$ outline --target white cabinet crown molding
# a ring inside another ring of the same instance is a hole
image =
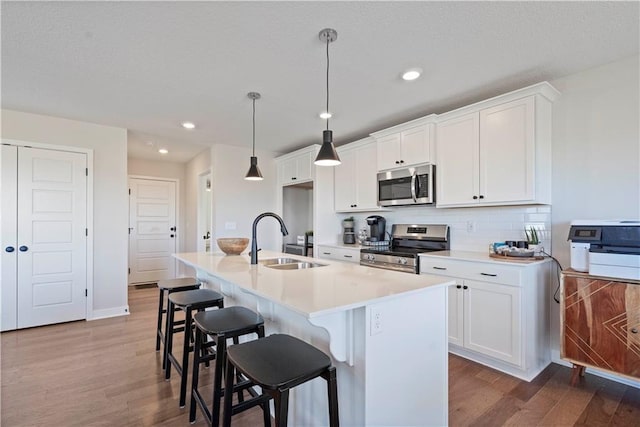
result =
[[[375,138],[379,138],[403,131],[412,128],[420,126],[431,123],[436,123],[438,115],[434,114],[429,114],[429,115],[422,117],[387,128],[372,133],[369,135]]]
[[[306,154],[312,152],[316,152],[321,148],[320,144],[312,144],[312,145],[293,151],[279,156],[274,159],[277,162],[294,158],[300,155]]]
[[[554,102],[562,94],[550,84],[545,81],[530,86],[499,95],[483,100],[440,114],[436,115],[436,123],[458,116],[474,112],[527,97],[533,95],[540,95],[550,102]]]

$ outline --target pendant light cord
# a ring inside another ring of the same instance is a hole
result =
[[[328,115],[329,113],[329,42],[330,44],[329,38],[330,38],[328,34],[327,33],[326,52],[327,63],[326,78],[326,111]],[[326,129],[329,130],[329,118],[327,118],[326,125]]]
[[[253,132],[252,137],[253,141],[252,148],[253,157],[255,157],[255,97],[253,100],[253,122],[252,120],[253,126]]]

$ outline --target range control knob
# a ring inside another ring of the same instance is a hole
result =
[[[398,264],[405,265],[409,264],[408,263],[408,260],[405,258],[398,258]]]

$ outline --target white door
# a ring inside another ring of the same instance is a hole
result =
[[[129,278],[129,284],[157,282],[159,280],[175,277],[175,261],[171,254],[176,252],[177,231],[176,226],[176,182],[170,181],[136,178],[129,178],[130,193]]]
[[[86,310],[87,194],[86,154],[20,147],[17,154],[17,241],[17,327],[22,328],[82,319],[86,318]]]
[[[1,279],[0,297],[2,302],[0,326],[2,331],[13,330],[17,328],[17,260],[18,254],[17,243],[18,239],[17,230],[18,207],[17,202],[17,166],[18,146],[1,145],[0,150],[1,163],[0,172],[0,201],[1,213],[0,217]]]

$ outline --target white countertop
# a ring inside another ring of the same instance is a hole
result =
[[[455,282],[437,276],[429,277],[413,274],[373,268],[351,263],[306,257],[269,251],[259,251],[259,260],[280,257],[293,258],[316,263],[326,264],[326,266],[297,270],[279,270],[267,267],[261,264],[251,265],[249,255],[228,256],[217,253],[179,253],[174,255],[177,259],[194,268],[236,285],[243,290],[279,304],[310,318],[335,312],[345,311],[386,300],[419,292],[428,287],[449,285]]]
[[[466,261],[471,261],[502,264],[509,265],[516,265],[525,266],[547,262],[551,259],[547,257],[541,260],[532,260],[514,257],[512,261],[508,259],[501,259],[490,257],[488,252],[458,251],[439,251],[420,254],[421,257],[431,257],[441,259],[446,259]]]

